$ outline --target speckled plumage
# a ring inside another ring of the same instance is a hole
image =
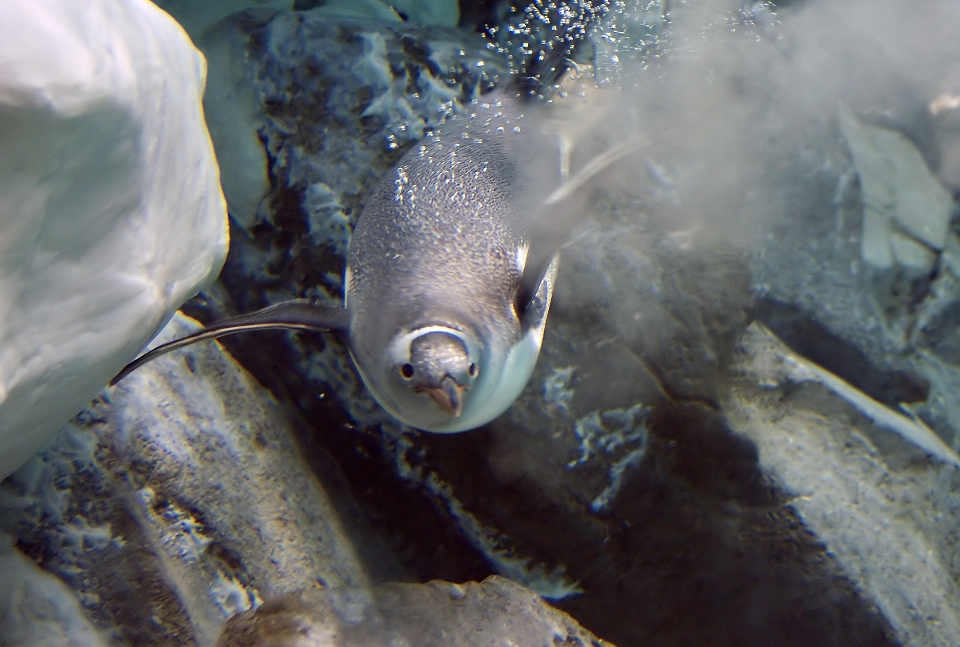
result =
[[[545,136],[527,126],[528,120],[511,100],[502,98],[472,107],[468,113],[457,116],[408,152],[371,196],[355,230],[348,257],[349,284],[346,291],[346,305],[351,317],[349,348],[368,385],[388,411],[393,367],[384,367],[383,351],[400,331],[407,332],[429,326],[451,327],[472,337],[480,344],[479,354],[484,358],[477,383],[467,395],[463,421],[431,421],[434,431],[456,430],[476,420],[482,425],[500,413],[491,404],[507,355],[533,328],[538,351],[545,311],[531,321],[521,321],[515,305],[527,245],[523,232],[539,184],[533,173],[523,168],[520,160],[546,146]],[[527,382],[536,354],[514,369],[517,380]],[[470,415],[483,401],[491,415]],[[552,272],[541,296],[548,304]],[[543,172],[543,160],[535,160],[538,174]],[[372,374],[371,367],[383,367],[382,375]],[[540,200],[553,187],[544,185]],[[557,168],[552,159],[545,167]]]
[[[516,263],[516,252],[523,240],[511,209],[511,197],[517,192],[515,168],[497,137],[460,127],[463,118],[414,147],[382,182],[370,199],[355,229],[348,258],[351,277],[347,301],[352,323],[377,319],[382,325],[352,326],[351,351],[360,356],[366,348],[382,347],[394,336],[396,328],[451,322],[491,327],[490,333],[506,339],[519,335],[519,326],[511,324],[513,300],[521,272]]]

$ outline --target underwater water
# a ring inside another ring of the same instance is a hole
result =
[[[571,176],[622,143],[645,142],[579,187],[575,227],[565,238],[540,355],[529,383],[506,413],[478,429],[454,434],[423,433],[394,419],[370,395],[338,336],[311,332],[256,332],[198,344],[154,360],[103,392],[0,486],[0,647],[47,645],[843,645],[960,645],[960,209],[960,6],[951,0],[657,0],[460,2],[171,0],[156,3],[180,23],[208,62],[203,107],[229,215],[230,247],[221,274],[184,305],[153,343],[179,338],[204,324],[297,297],[342,304],[351,234],[378,182],[433,130],[508,88],[532,93],[523,114],[557,150],[510,150],[524,178]],[[161,245],[211,249],[183,226],[151,250],[113,245],[111,253],[160,256]],[[13,163],[0,166],[0,186],[17,186]],[[188,171],[166,185],[173,196],[193,181]],[[122,362],[133,359],[142,340],[131,332]],[[145,0],[104,0],[104,6],[146,6]],[[136,332],[144,339],[159,324],[150,319]]]

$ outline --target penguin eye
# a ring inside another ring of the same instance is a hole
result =
[[[468,368],[468,375],[471,377],[476,377],[478,371],[477,366],[475,363],[471,363],[469,367]]]
[[[406,381],[412,378],[414,374],[414,367],[409,363],[404,363],[399,369],[401,375]]]

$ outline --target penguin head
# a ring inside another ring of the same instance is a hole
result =
[[[399,364],[397,371],[402,381],[406,382],[406,388],[412,390],[414,394],[427,393],[440,409],[455,417],[459,417],[463,410],[463,402],[466,392],[477,378],[479,371],[478,359],[472,356],[460,334],[452,334],[448,331],[432,330],[420,333],[410,341],[407,360]]]
[[[401,331],[393,339],[386,354],[388,360],[382,382],[388,397],[379,399],[396,417],[413,426],[429,430],[443,430],[457,425],[472,394],[471,389],[480,377],[482,361],[481,345],[471,332],[442,325],[429,325],[409,331]]]

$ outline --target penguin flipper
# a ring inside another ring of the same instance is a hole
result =
[[[555,189],[544,201],[526,232],[529,247],[525,264],[516,297],[516,309],[522,321],[526,312],[530,308],[539,287],[561,247],[565,244],[582,216],[584,195],[583,190],[593,178],[619,160],[644,148],[650,144],[649,140],[638,138],[612,148],[595,157],[576,173]]]
[[[245,315],[242,315],[217,322],[202,330],[180,339],[163,344],[145,353],[127,365],[108,384],[113,386],[136,369],[159,356],[197,342],[245,332],[277,329],[345,333],[348,328],[349,319],[347,310],[341,307],[333,307],[317,301],[303,299],[282,302]]]

